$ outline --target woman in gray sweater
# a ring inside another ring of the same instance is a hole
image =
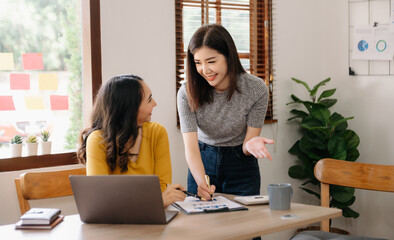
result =
[[[177,102],[185,148],[186,159],[189,167],[188,180],[188,191],[195,193],[208,200],[215,191],[225,193],[239,195],[256,195],[260,193],[260,174],[257,158],[267,158],[272,161],[270,153],[266,148],[265,144],[271,144],[275,141],[260,137],[261,129],[264,121],[268,103],[269,92],[266,85],[261,79],[247,73],[241,65],[233,39],[226,29],[219,25],[214,24],[202,26],[195,32],[189,43],[187,57],[187,82],[182,85],[178,92]],[[208,187],[205,175],[209,175],[210,183]]]

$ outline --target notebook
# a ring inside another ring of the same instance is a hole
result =
[[[97,176],[71,175],[69,178],[73,191],[76,204],[81,220],[86,223],[130,224],[163,224],[167,223],[175,217],[178,211],[170,211],[164,209],[159,179],[156,175],[107,175]]]

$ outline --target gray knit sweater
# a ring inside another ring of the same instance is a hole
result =
[[[227,100],[228,90],[220,93],[214,91],[214,101],[211,103],[198,108],[196,112],[192,112],[188,104],[185,84],[182,85],[178,92],[177,97],[178,112],[179,114],[182,133],[189,132],[198,132],[198,140],[208,144],[218,146],[236,146],[242,144],[245,138],[247,126],[257,128],[261,128],[264,122],[266,112],[268,104],[268,99],[269,93],[266,84],[258,77],[246,73],[241,74],[237,82],[240,93],[235,91],[230,101]]]

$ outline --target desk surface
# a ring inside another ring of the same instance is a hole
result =
[[[66,216],[63,221],[58,226],[51,230],[15,230],[13,224],[9,225],[0,226],[0,236],[9,239],[38,239],[42,240],[49,239],[80,239],[89,240],[112,239],[140,239],[144,240],[157,239],[169,239],[173,240],[180,239],[244,239],[300,227],[326,219],[333,218],[341,216],[341,210],[339,209],[293,203],[291,203],[291,210],[281,211],[271,211],[267,205],[248,206],[249,210],[244,211],[191,215],[186,215],[181,212],[168,224],[164,225],[132,225],[90,224],[86,224],[80,221],[79,215],[74,215]],[[294,218],[284,219],[281,216],[290,214],[298,216]]]

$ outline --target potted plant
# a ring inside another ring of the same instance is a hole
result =
[[[295,115],[287,120],[290,121],[299,120],[299,128],[302,134],[301,139],[297,140],[294,145],[290,148],[289,153],[298,157],[297,163],[289,168],[288,173],[290,177],[305,181],[300,188],[308,193],[313,195],[320,199],[320,190],[316,191],[312,188],[306,188],[306,185],[317,185],[320,189],[320,182],[314,177],[314,167],[318,160],[325,158],[329,158],[338,159],[346,161],[355,161],[359,156],[358,146],[360,141],[359,136],[353,131],[348,129],[348,121],[354,117],[344,117],[337,112],[331,113],[330,109],[338,100],[329,98],[335,93],[336,89],[325,90],[317,97],[317,92],[319,88],[329,82],[330,78],[323,80],[311,89],[308,84],[298,79],[292,78],[293,81],[304,86],[308,92],[310,99],[306,100],[302,100],[294,95],[291,95],[292,102],[286,105],[294,105],[301,106],[307,110],[293,109],[289,112]],[[355,203],[354,188],[338,186],[330,186],[330,207],[334,207],[342,209],[344,217],[348,217],[357,218],[360,214],[348,207]]]
[[[25,141],[25,142],[27,146],[27,155],[30,156],[37,155],[37,151],[38,147],[37,137],[34,135],[28,135]]]
[[[42,142],[40,143],[41,147],[41,154],[50,154],[51,152],[51,141],[50,143],[49,138],[51,134],[49,131],[42,130],[44,131],[41,131],[41,135],[40,135]]]
[[[21,157],[22,153],[22,146],[23,140],[22,136],[17,134],[13,137],[12,137],[10,142],[11,150],[11,157]]]

